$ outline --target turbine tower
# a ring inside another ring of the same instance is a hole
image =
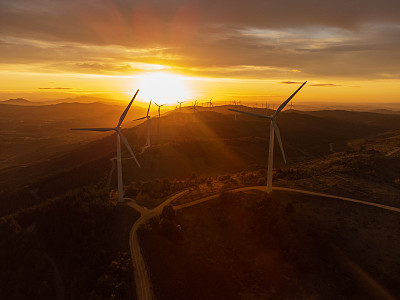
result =
[[[158,118],[160,118],[160,113],[161,107],[165,105],[166,104],[159,105],[155,102],[154,102],[158,107]]]
[[[249,115],[261,118],[265,118],[271,120],[270,129],[269,154],[268,159],[267,184],[267,193],[270,193],[272,190],[272,182],[273,160],[274,136],[274,131],[276,135],[280,146],[280,147],[285,164],[286,164],[286,160],[281,139],[280,132],[275,120],[277,116],[288,103],[297,93],[307,82],[306,80],[290,97],[279,106],[275,113],[271,116],[260,114],[242,111],[233,109],[229,109],[229,110]]]
[[[147,115],[143,117],[137,119],[132,121],[144,120],[142,119],[147,119],[146,124],[147,122],[147,140],[146,147],[150,147],[151,146],[150,137],[150,119],[151,117],[149,115],[150,108],[152,100],[149,103],[148,109],[147,111]]]
[[[74,128],[70,130],[100,131],[99,132],[115,131],[116,135],[117,153],[117,161],[118,183],[118,202],[123,202],[123,188],[122,173],[121,150],[121,139],[132,156],[135,160],[139,168],[141,167],[132,150],[127,140],[121,131],[121,125],[125,118],[135,98],[139,91],[138,89],[130,102],[122,114],[116,127],[110,128]]]

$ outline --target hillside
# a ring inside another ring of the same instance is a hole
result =
[[[370,293],[363,283],[349,287],[349,276],[353,276],[348,261],[357,265],[369,274],[392,293],[398,293],[396,271],[387,272],[383,269],[395,261],[398,245],[390,243],[399,228],[391,226],[397,222],[394,217],[372,213],[367,209],[353,209],[352,205],[273,191],[274,202],[265,201],[263,193],[229,194],[228,190],[236,187],[264,185],[269,122],[242,116],[234,120],[232,113],[204,111],[195,114],[171,112],[159,119],[153,118],[151,125],[153,146],[142,151],[146,130],[145,123],[123,130],[144,168],[138,169],[132,160],[123,160],[125,194],[144,206],[154,207],[176,192],[188,189],[189,193],[175,205],[220,193],[221,201],[184,210],[174,218],[167,212],[144,228],[141,235],[156,294],[161,299],[187,299],[189,295],[198,295],[199,299],[213,295],[220,299],[243,297],[275,298],[279,294],[287,297],[322,298],[333,295],[337,298],[365,299]],[[26,289],[33,299],[53,298],[59,291],[53,277],[55,268],[61,273],[66,296],[71,299],[81,295],[107,299],[114,295],[124,299],[134,299],[131,263],[127,254],[129,230],[139,214],[125,206],[115,205],[115,193],[105,188],[111,165],[109,159],[115,155],[115,137],[111,135],[85,144],[69,152],[56,155],[45,161],[18,169],[9,169],[4,172],[3,191],[0,195],[0,229],[6,240],[0,247],[3,274],[0,294],[3,298],[24,299]],[[274,185],[318,191],[356,198],[398,207],[400,158],[396,155],[386,156],[387,152],[400,147],[399,132],[390,127],[374,127],[370,121],[354,123],[330,117],[313,116],[296,112],[284,112],[278,120],[289,165],[285,166],[276,147]],[[389,252],[377,252],[377,243],[394,248]],[[39,270],[35,277],[30,270]],[[171,283],[180,289],[170,289]],[[257,264],[250,262],[255,256]],[[116,181],[114,172],[112,188]],[[371,241],[370,236],[380,237]],[[333,154],[329,143],[333,143]]]
[[[195,114],[172,112],[159,119],[154,117],[151,122],[151,138],[153,146],[142,153],[142,147],[145,143],[146,123],[123,130],[143,168],[139,170],[132,160],[124,160],[123,166],[125,183],[135,180],[148,180],[158,178],[185,178],[194,173],[207,176],[247,170],[251,168],[265,168],[269,125],[267,121],[247,116],[239,116],[235,121],[225,108],[225,114],[204,110]],[[111,168],[110,160],[115,154],[115,140],[113,136],[107,136],[65,153],[60,153],[45,161],[23,167],[6,169],[1,172],[2,185],[8,187],[7,196],[13,194],[13,186],[26,186],[16,194],[24,195],[24,202],[33,203],[38,200],[33,198],[32,190],[36,191],[38,198],[43,199],[61,194],[69,189],[100,182],[105,184]],[[326,117],[288,111],[281,114],[277,121],[283,140],[286,155],[289,165],[331,153],[331,143],[335,151],[350,150],[349,141],[376,137],[393,130],[393,123],[400,122],[400,116],[391,116],[392,122],[377,122],[382,118],[382,114],[348,113],[354,116],[348,118],[359,122],[343,120],[331,116]],[[279,147],[275,144],[275,166],[279,169],[283,164]],[[85,135],[81,132],[72,132],[76,136]],[[123,157],[130,157],[124,150]],[[18,206],[16,199],[13,206]],[[14,196],[18,199],[23,196]]]
[[[141,235],[146,261],[149,267],[156,297],[162,299],[333,299],[394,299],[400,295],[398,271],[400,243],[394,238],[400,231],[398,214],[351,203],[319,197],[285,192],[273,191],[271,197],[266,198],[265,193],[255,191],[236,193],[223,192],[216,199],[177,211],[165,209],[161,216],[155,218],[142,228]]]
[[[31,165],[48,158],[56,153],[60,153],[69,151],[75,147],[77,143],[90,141],[99,138],[99,133],[85,132],[79,134],[70,131],[70,128],[79,127],[114,126],[124,108],[123,106],[94,103],[87,104],[79,103],[64,103],[53,105],[29,106],[9,105],[0,103],[0,142],[2,146],[0,149],[0,169],[12,167],[18,167],[21,165]],[[135,107],[129,115],[130,119],[141,116],[145,113],[145,110],[139,107]]]
[[[138,218],[138,213],[129,207],[118,206],[109,197],[108,190],[95,186],[90,186],[78,190],[70,191],[59,197],[51,199],[42,204],[9,216],[0,219],[0,231],[2,238],[0,242],[0,299],[30,299],[108,299],[115,297],[122,299],[135,299],[135,291],[132,285],[133,280],[132,263],[130,259],[128,242],[130,229],[133,223]]]
[[[40,105],[40,103],[31,101],[21,98],[14,98],[16,99],[12,99],[1,101],[0,100],[0,104],[16,105],[27,106]]]

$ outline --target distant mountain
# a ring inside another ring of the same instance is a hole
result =
[[[24,105],[0,104],[0,169],[35,163],[48,158],[52,155],[58,152],[66,152],[73,148],[74,143],[86,142],[104,136],[100,133],[87,131],[78,133],[70,130],[70,128],[115,126],[123,111],[124,107],[117,105],[110,105],[98,103],[62,103],[51,105]],[[146,114],[146,110],[140,107],[134,106],[130,111],[124,124],[126,126],[131,126],[135,123],[131,120],[141,117]],[[0,182],[7,179],[0,176]]]
[[[30,120],[40,120],[44,121],[55,120],[67,120],[81,118],[89,119],[91,117],[103,117],[97,119],[96,123],[100,123],[104,122],[104,115],[114,123],[116,118],[121,114],[124,108],[119,105],[114,104],[114,105],[99,103],[80,103],[76,102],[40,105],[33,105],[34,107],[28,104],[19,106],[3,101],[0,104],[4,104],[0,111],[0,123],[5,120],[11,119],[12,120],[21,120],[25,121]],[[142,114],[145,110],[142,108],[135,106],[135,110],[132,110],[132,114]],[[111,115],[115,117],[111,120]],[[106,116],[110,113],[110,117]]]
[[[71,98],[66,98],[54,100],[47,101],[45,102],[47,105],[50,104],[71,103],[95,103],[112,104],[116,104],[116,101],[109,99],[102,98],[89,96],[81,96],[77,97]]]
[[[27,106],[41,105],[41,103],[31,101],[21,98],[14,98],[16,99],[11,99],[3,101],[0,102],[0,104],[16,105]]]
[[[396,111],[387,109],[378,109],[371,111],[372,112],[384,114],[400,114],[400,111]]]
[[[399,114],[388,114],[373,112],[362,112],[339,110],[321,110],[323,111],[318,111],[300,112],[303,114],[312,115],[312,116],[334,120],[338,120],[359,125],[365,125],[370,127],[381,132],[393,130],[400,128],[400,121]]]
[[[27,100],[23,98],[18,98],[1,101],[0,100],[0,104],[14,105],[25,106],[43,106],[59,104],[64,103],[84,103],[82,104],[96,103],[107,104],[118,105],[118,102],[110,99],[88,96],[80,96],[78,97],[70,98],[65,98],[53,100],[41,101],[33,101]]]

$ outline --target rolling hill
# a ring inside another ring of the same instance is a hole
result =
[[[188,188],[191,192],[181,201],[189,201],[215,193],[220,194],[222,202],[190,209],[172,220],[161,219],[150,222],[141,235],[157,290],[156,294],[163,297],[184,298],[194,293],[204,298],[211,294],[234,299],[238,294],[261,297],[281,295],[315,297],[333,295],[339,298],[366,295],[363,287],[350,288],[347,279],[349,272],[343,260],[327,243],[339,244],[347,256],[369,272],[379,270],[380,281],[396,293],[395,272],[386,275],[378,260],[390,265],[392,257],[376,251],[376,241],[390,246],[390,236],[381,234],[390,227],[394,219],[371,215],[369,209],[353,211],[349,205],[324,201],[307,197],[292,197],[286,193],[274,194],[275,202],[263,201],[259,194],[245,194],[232,197],[226,191],[234,187],[264,185],[269,125],[267,121],[240,115],[236,121],[226,107],[202,109],[194,116],[187,107],[183,114],[173,111],[151,121],[152,147],[145,149],[146,123],[129,128],[130,124],[123,131],[142,165],[141,170],[129,159],[123,161],[125,193],[143,205],[152,207],[173,193]],[[134,298],[132,271],[127,242],[132,224],[138,217],[137,212],[125,206],[115,205],[114,193],[105,187],[111,167],[110,159],[115,155],[115,136],[93,134],[99,138],[73,146],[61,146],[59,152],[23,166],[4,168],[0,171],[1,184],[0,203],[0,232],[4,238],[0,244],[1,279],[0,298],[24,299],[28,294],[34,298],[54,298],[61,293],[52,276],[57,271],[62,274],[62,283],[67,298],[87,297],[109,298],[113,295],[125,299]],[[399,118],[395,116],[387,117],[390,122],[382,122],[382,114],[345,113],[345,118],[338,112],[310,112],[286,111],[277,118],[289,164],[284,167],[279,148],[275,148],[275,185],[327,192],[345,196],[359,196],[367,200],[396,206],[398,201],[400,159],[396,156],[384,156],[400,145]],[[380,238],[371,242],[369,238],[376,229],[370,218],[383,220],[379,225]],[[337,271],[332,273],[321,267],[323,262]],[[248,253],[257,258],[258,264],[250,264]],[[178,294],[169,288],[171,284],[181,287]],[[353,256],[364,247],[371,247],[361,255]],[[205,240],[219,245],[210,250]],[[83,137],[85,132],[72,132]],[[122,157],[130,158],[125,150]],[[331,259],[326,263],[326,252]],[[115,173],[111,188],[115,186]],[[255,281],[253,274],[260,274]]]
[[[132,160],[125,160],[123,166],[125,183],[141,180],[150,180],[158,178],[184,178],[194,174],[211,176],[228,172],[235,172],[266,167],[267,142],[269,130],[267,121],[247,116],[239,116],[235,122],[232,114],[227,111],[227,107],[221,107],[219,112],[204,109],[195,114],[171,112],[160,118],[151,118],[152,147],[144,150],[146,127],[144,123],[123,130],[143,167],[139,170]],[[0,186],[7,189],[8,196],[16,190],[24,195],[24,201],[27,206],[40,200],[32,198],[32,190],[37,190],[36,198],[43,200],[63,193],[70,189],[101,182],[105,184],[111,168],[110,160],[115,154],[115,142],[113,136],[106,136],[73,149],[59,153],[41,162],[24,166],[2,169]],[[288,111],[281,114],[277,121],[281,130],[286,155],[290,164],[324,156],[332,152],[330,144],[334,144],[334,151],[342,151],[351,149],[348,144],[351,140],[375,137],[394,130],[396,124],[400,124],[400,116],[392,115],[386,117],[381,114],[350,112],[345,112],[345,118],[339,118],[341,112],[312,112],[302,113],[294,111]],[[283,166],[280,150],[275,148],[275,164],[277,168]],[[19,201],[15,200],[12,208],[5,210],[9,212],[17,208]],[[73,132],[77,136],[85,133]],[[386,118],[389,122],[384,122],[381,118]],[[123,157],[129,157],[125,151]]]
[[[22,165],[35,164],[42,160],[46,159],[58,152],[64,152],[69,151],[75,147],[77,143],[90,141],[99,138],[99,135],[92,132],[86,132],[78,135],[68,129],[75,127],[106,126],[114,126],[115,120],[117,120],[124,108],[123,106],[97,103],[62,103],[53,105],[27,106],[0,104],[0,142],[2,146],[0,149],[0,169],[18,167]],[[129,115],[131,119],[141,116],[145,113],[144,109],[140,107],[136,107]]]

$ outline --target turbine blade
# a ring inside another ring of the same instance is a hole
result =
[[[130,102],[122,114],[118,123],[117,127],[121,127],[120,126],[122,123],[132,104],[135,98],[139,91],[139,89],[138,89]]]
[[[120,136],[123,142],[132,156],[135,160],[139,168],[141,168],[140,164],[139,163],[130,146],[127,140],[123,134],[121,133],[119,133]]]
[[[148,117],[149,115],[150,108],[152,100],[151,100],[148,107],[147,114],[146,116]]]
[[[134,120],[132,121],[136,121],[148,118],[149,117],[145,116]]]
[[[73,128],[70,130],[77,130],[92,131],[98,131],[103,132],[115,130],[115,128]]]
[[[287,104],[297,93],[307,82],[308,81],[305,81],[289,98],[280,105],[276,111],[273,116],[274,119],[277,115]]]
[[[244,114],[245,114],[256,117],[263,118],[271,119],[271,117],[266,115],[254,113],[247,112],[234,109],[228,109],[228,110],[241,113]]]
[[[285,164],[286,164],[286,160],[284,151],[281,139],[280,131],[275,121],[273,120],[272,119],[272,124],[274,127],[275,132],[278,140],[278,144],[279,143],[282,154]]]

